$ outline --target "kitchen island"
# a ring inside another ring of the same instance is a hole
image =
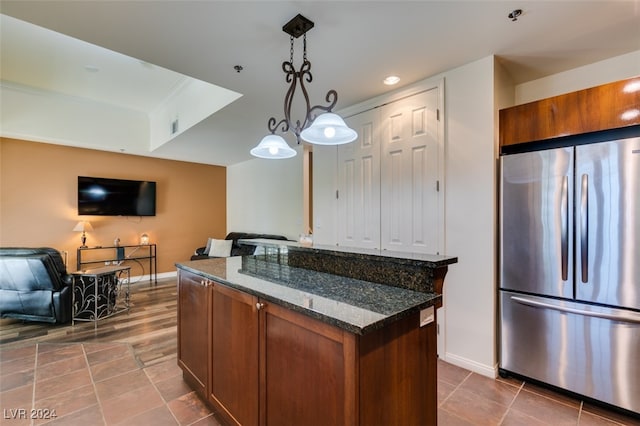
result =
[[[191,261],[178,264],[178,363],[183,370],[185,379],[229,424],[260,425],[302,424],[307,425],[436,424],[436,341],[435,308],[442,298],[437,292],[417,291],[289,265],[291,251],[274,250],[264,244],[260,255]],[[440,267],[456,262],[455,258],[442,258]]]

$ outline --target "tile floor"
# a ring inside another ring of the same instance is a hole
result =
[[[1,410],[0,425],[60,425],[71,426],[116,425],[152,425],[156,426],[173,425],[221,425],[214,416],[182,380],[182,373],[173,359],[143,369],[137,362],[130,345],[123,343],[81,343],[69,344],[42,343],[21,348],[0,351],[0,405]]]
[[[137,361],[129,344],[125,343],[41,343],[0,350],[0,425],[77,425],[82,426],[105,425],[221,425],[216,417],[183,382],[181,370],[177,366],[174,358],[145,368]],[[438,365],[438,385],[439,425],[640,425],[640,420],[607,410],[513,379],[493,380],[440,361]],[[55,411],[56,418],[41,418]]]
[[[585,402],[554,391],[512,378],[494,380],[440,361],[438,365],[438,425],[520,425],[524,426],[537,425],[620,425],[636,426],[640,424],[640,417],[632,417]]]

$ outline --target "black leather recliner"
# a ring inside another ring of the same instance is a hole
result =
[[[33,321],[56,323],[66,323],[71,320],[72,310],[72,276],[68,274],[60,253],[54,248],[0,248],[0,317],[7,317]]]
[[[232,240],[231,256],[242,256],[251,255],[254,253],[256,246],[240,245],[237,240],[244,239],[264,239],[283,240],[287,240],[286,236],[279,235],[265,234],[238,232],[230,232],[225,238],[225,240]],[[192,257],[191,255],[191,260],[197,260],[210,258],[205,252],[206,247],[198,247]]]

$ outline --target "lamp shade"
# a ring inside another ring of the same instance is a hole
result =
[[[290,147],[282,137],[274,134],[269,134],[263,138],[259,144],[249,152],[254,156],[267,159],[281,159],[290,158],[296,155],[296,151]]]
[[[73,229],[73,231],[79,232],[92,231],[93,231],[92,225],[88,222],[84,221],[79,221]]]
[[[321,145],[336,145],[348,143],[357,139],[357,132],[347,126],[342,118],[338,115],[334,113],[324,113],[315,118],[311,125],[300,133],[300,137],[309,143]]]

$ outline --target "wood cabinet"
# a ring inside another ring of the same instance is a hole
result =
[[[259,399],[258,374],[259,357],[258,312],[258,298],[216,283],[213,287],[212,312],[212,326],[211,345],[212,353],[210,365],[210,385],[209,401],[231,424],[258,425],[258,403]]]
[[[436,340],[435,321],[420,327],[420,312],[415,312],[379,329],[360,335],[216,282],[182,271],[179,275],[179,364],[185,372],[185,378],[229,424],[248,425],[368,425],[372,424],[403,425],[436,425],[437,407],[436,380]],[[198,337],[185,335],[195,324]],[[201,340],[208,328],[209,343]],[[190,310],[182,303],[192,303]]]
[[[271,304],[266,304],[261,313],[261,358],[260,383],[263,390],[261,420],[261,425],[353,425],[358,424],[356,385],[357,384],[355,355],[356,336],[331,325],[326,324],[296,312]]]
[[[500,147],[504,146],[561,137],[631,126],[640,124],[640,115],[637,111],[640,107],[640,78],[636,77],[545,99],[500,110],[499,115],[499,129]]]
[[[211,302],[211,281],[200,276],[183,270],[178,270],[178,299],[177,308],[178,322],[177,327],[178,345],[178,365],[182,368],[185,381],[202,396],[207,395],[209,375],[208,367],[209,361],[210,330],[211,324],[210,318]]]

